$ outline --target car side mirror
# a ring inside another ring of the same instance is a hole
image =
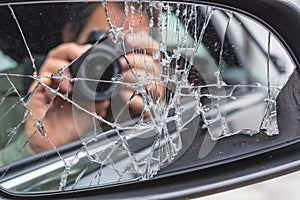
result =
[[[275,1],[271,3],[263,0],[246,0],[242,2],[213,0],[189,3],[164,1],[84,2],[73,1],[44,3],[12,1],[0,4],[0,15],[6,16],[0,23],[0,79],[1,83],[0,104],[0,191],[4,197],[38,198],[42,196],[52,198],[94,197],[107,199],[118,198],[172,198],[201,196],[256,182],[287,173],[299,168],[300,101],[299,30],[292,30],[299,25],[299,5],[290,1]],[[101,83],[108,83],[114,86],[109,94],[109,106],[95,94]],[[117,53],[113,56],[104,54],[105,62],[95,53],[107,40]],[[90,32],[103,27],[107,29],[91,46],[83,46]],[[96,71],[107,73],[112,63],[118,63],[121,72],[109,74],[104,81]],[[58,50],[72,47],[89,49],[84,53],[73,56]],[[39,145],[46,145],[49,150],[37,152],[32,144],[37,137],[41,138]],[[82,84],[90,86],[91,92],[87,93],[88,97],[83,95]],[[69,67],[75,64],[78,68],[75,74],[70,75]],[[47,71],[60,66],[59,70],[45,75]],[[101,70],[95,70],[91,74],[88,69],[101,66]],[[48,65],[53,59],[57,65]],[[281,16],[281,20],[275,20],[277,14]],[[268,16],[262,9],[268,8]]]

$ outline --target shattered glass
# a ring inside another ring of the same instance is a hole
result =
[[[204,154],[194,155],[196,159],[204,157],[212,150],[219,140],[238,135],[254,136],[261,133],[271,137],[278,135],[276,98],[294,70],[295,67],[283,48],[273,35],[259,24],[240,14],[212,6],[185,3],[156,1],[92,2],[85,1],[81,3],[37,4],[1,4],[1,14],[7,13],[7,23],[3,22],[0,41],[0,73],[1,85],[0,108],[1,140],[1,165],[5,165],[2,169],[0,176],[1,187],[15,191],[65,190],[85,187],[120,183],[126,181],[147,180],[156,176],[160,170],[173,163],[184,154],[193,142],[200,129],[207,132],[209,142]],[[65,57],[65,62],[59,62],[59,70],[50,73],[42,73],[57,49],[52,50],[61,43],[69,44],[74,41],[81,45],[89,43],[80,56],[75,58],[61,54],[55,56],[60,59]],[[10,171],[14,171],[19,160],[26,157],[31,158],[36,152],[44,156],[35,162],[41,164],[33,171],[25,170],[12,180]],[[54,156],[49,156],[43,151],[33,147],[36,138],[40,139],[38,145],[45,145]],[[63,14],[52,16],[53,20],[48,21],[45,10],[62,10]],[[90,42],[91,31],[102,29]],[[40,16],[41,27],[30,21]],[[32,30],[42,32],[37,37]],[[56,23],[64,24],[59,28],[55,28]],[[59,140],[54,134],[63,135]],[[62,149],[69,144],[70,150]],[[252,31],[261,34],[252,36]],[[94,24],[102,22],[106,25]]]

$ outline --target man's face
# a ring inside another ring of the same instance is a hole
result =
[[[90,16],[85,26],[79,35],[78,40],[77,38],[77,43],[81,44],[85,43],[90,33],[95,30],[100,29],[104,29],[106,30],[110,28],[107,17],[108,14],[112,24],[113,25],[118,28],[122,28],[123,31],[127,32],[130,28],[134,30],[143,27],[148,27],[149,23],[147,22],[149,21],[147,16],[146,13],[140,13],[139,11],[133,12],[127,12],[127,14],[124,13],[124,3],[118,3],[108,2],[107,5],[107,13],[102,5],[99,5]]]

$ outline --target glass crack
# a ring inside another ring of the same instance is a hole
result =
[[[24,111],[22,118],[7,130],[7,142],[2,146],[3,152],[24,132],[31,130],[15,153],[17,159],[39,135],[59,159],[52,172],[57,179],[55,189],[64,190],[136,180],[145,180],[153,178],[160,170],[176,161],[193,143],[197,134],[207,134],[212,142],[208,148],[210,153],[219,140],[237,135],[253,136],[262,132],[269,136],[278,135],[276,99],[290,75],[286,72],[284,81],[280,81],[282,75],[274,72],[274,64],[271,60],[273,35],[268,31],[267,38],[267,49],[260,58],[261,63],[255,62],[258,50],[249,34],[241,24],[240,14],[214,7],[187,3],[172,3],[157,1],[127,1],[117,3],[105,0],[99,3],[80,3],[85,6],[94,5],[96,11],[103,14],[108,28],[90,46],[87,51],[76,58],[68,58],[57,72],[45,76],[40,70],[45,66],[57,48],[51,51],[45,59],[41,69],[37,64],[35,54],[27,43],[27,34],[12,5],[7,5],[20,34],[33,69],[33,74],[0,71],[0,77],[9,85],[0,95],[0,109],[13,99],[11,103],[0,115],[0,124],[20,105]],[[83,68],[92,66],[93,56],[103,44],[115,46],[113,50],[117,55],[110,61],[97,60],[97,67],[107,67],[99,76]],[[95,100],[99,91],[114,85],[109,99]],[[22,92],[17,83],[18,79],[32,79],[29,91]],[[67,153],[60,147],[75,140],[79,141],[77,149]],[[121,71],[106,78],[101,77],[113,72],[106,70],[114,65],[115,60]],[[60,143],[52,133],[57,130],[68,142]],[[7,165],[0,179],[5,178],[13,166],[13,161]],[[265,68],[262,79],[253,69]],[[37,103],[46,102],[44,107],[40,106],[36,108],[31,105]],[[78,25],[71,25],[73,18],[65,25],[74,28]],[[81,62],[74,76],[74,65]],[[248,126],[248,118],[256,122]],[[75,132],[76,138],[67,132]],[[48,120],[50,116],[55,116],[53,121]],[[110,106],[104,106],[106,101],[110,102]],[[93,19],[90,12],[88,19]],[[62,111],[55,113],[55,108]],[[43,100],[41,94],[47,96]],[[259,113],[251,113],[257,109]]]

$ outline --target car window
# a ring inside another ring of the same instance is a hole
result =
[[[70,190],[85,187],[116,184],[121,182],[147,180],[183,169],[209,166],[227,159],[234,159],[239,155],[248,156],[294,139],[295,135],[282,135],[282,129],[278,124],[278,96],[295,74],[295,64],[278,38],[260,23],[243,14],[207,5],[184,3],[172,3],[156,1],[116,2],[112,1],[94,2],[67,2],[41,4],[31,3],[0,4],[0,15],[4,19],[0,24],[0,79],[1,83],[0,110],[0,183],[3,188],[12,191]]]

